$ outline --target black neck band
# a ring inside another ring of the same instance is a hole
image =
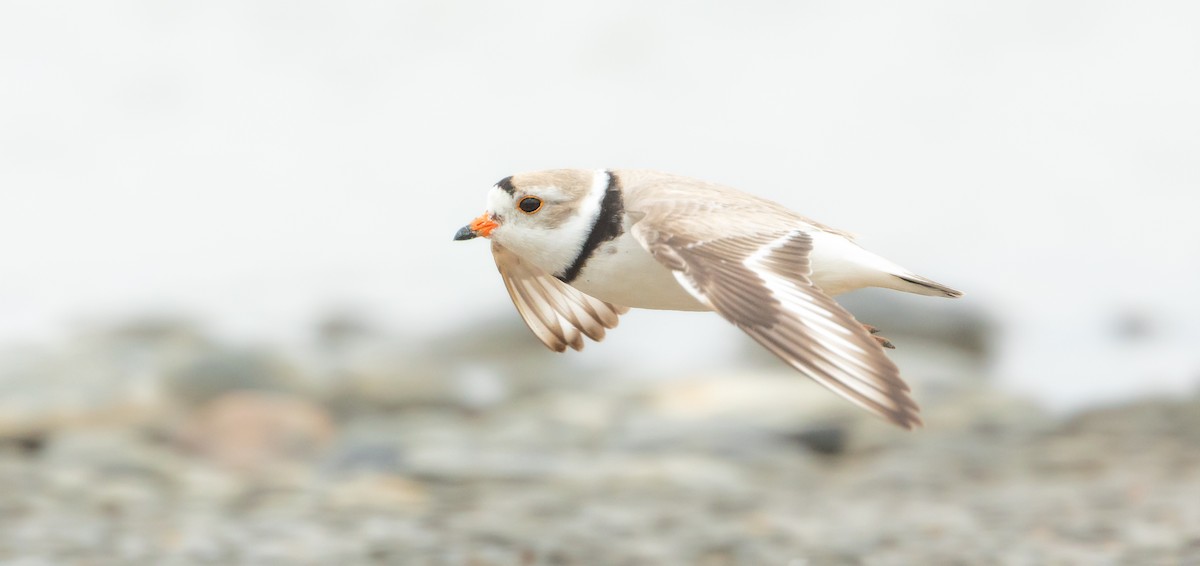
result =
[[[618,237],[623,233],[623,219],[624,213],[619,181],[615,174],[608,172],[609,181],[594,224],[586,241],[572,264],[564,271],[555,277],[564,282],[570,283],[577,278],[587,262],[601,245]]]

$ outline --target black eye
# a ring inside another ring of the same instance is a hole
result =
[[[536,197],[524,197],[518,204],[518,206],[523,212],[531,214],[536,212],[541,208],[543,204],[542,200]]]

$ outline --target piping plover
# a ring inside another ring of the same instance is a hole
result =
[[[553,170],[506,177],[489,190],[487,211],[456,233],[455,240],[489,237],[497,267],[520,315],[536,336],[552,350],[582,349],[584,336],[599,341],[629,308],[717,312],[795,369],[869,411],[907,429],[920,424],[917,407],[897,369],[882,350],[892,345],[857,320],[830,297],[864,287],[880,287],[931,296],[958,297],[960,292],[913,273],[858,246],[851,235],[810,220],[776,203],[726,187],[675,175],[639,170]]]

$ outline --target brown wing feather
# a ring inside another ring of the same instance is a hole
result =
[[[809,254],[812,247],[812,237],[802,229],[779,229],[704,241],[694,235],[671,233],[671,222],[675,215],[649,213],[633,226],[633,233],[652,255],[671,270],[691,293],[794,368],[856,404],[906,429],[920,425],[919,411],[897,369],[878,344],[854,317],[810,282]],[[693,215],[687,222],[698,221]]]
[[[585,294],[558,280],[497,244],[493,242],[492,251],[499,271],[517,310],[528,327],[546,346],[555,351],[562,352],[568,347],[579,350],[584,346],[583,336],[598,342],[604,338],[606,330],[617,326],[619,315],[629,311],[627,307],[610,304]]]

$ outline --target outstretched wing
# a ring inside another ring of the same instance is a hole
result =
[[[529,328],[548,348],[561,353],[569,347],[580,351],[584,346],[583,335],[598,342],[604,338],[606,329],[617,327],[619,315],[628,311],[628,307],[613,305],[585,294],[553,277],[494,242],[492,248],[495,261],[507,289],[518,311]]]
[[[641,210],[631,232],[658,261],[673,271],[678,281],[694,296],[727,319],[794,368],[851,401],[907,430],[921,424],[919,411],[897,369],[878,344],[854,317],[810,281],[812,238],[803,224],[792,223],[786,228],[778,217],[755,224],[753,217],[737,223],[743,230],[715,231],[734,235],[716,239],[702,239],[704,220],[666,210]],[[657,207],[670,207],[660,201]]]

